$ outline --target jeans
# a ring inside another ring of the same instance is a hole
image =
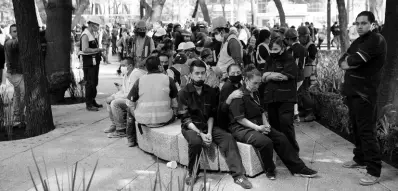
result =
[[[85,85],[86,97],[86,107],[93,106],[93,104],[97,95],[98,78],[99,72],[99,65],[97,62],[97,65],[85,67],[83,69],[84,75],[84,79],[86,83]]]
[[[13,103],[14,113],[14,122],[23,122],[24,120],[24,112],[25,104],[24,100],[25,96],[25,92],[24,79],[23,74],[15,74],[7,73],[7,78],[14,87]]]
[[[121,98],[116,98],[118,99],[113,100],[110,105],[111,111],[111,119],[114,125],[116,126],[116,130],[120,131],[126,129],[127,121],[127,113],[129,109],[127,105],[126,106],[126,101],[129,99]]]
[[[226,159],[226,162],[234,178],[245,174],[245,170],[243,166],[241,157],[238,148],[236,141],[231,134],[222,129],[218,127],[213,127],[212,134],[212,138],[214,143],[219,146],[220,151]],[[203,142],[200,136],[194,131],[190,129],[182,129],[182,133],[184,137],[188,143],[188,155],[189,159],[188,164],[188,171],[190,175],[192,175],[195,162],[199,160],[200,155],[203,146]]]
[[[381,153],[380,148],[378,142],[376,138],[376,98],[365,99],[360,96],[348,96],[346,101],[349,111],[350,120],[352,123],[353,132],[355,137],[355,147],[353,151],[354,155],[353,159],[356,163],[367,166],[366,168],[368,173],[373,176],[380,177],[382,165],[381,160]]]
[[[276,167],[273,160],[273,151],[274,149],[291,173],[295,173],[299,171],[305,167],[304,162],[299,158],[298,153],[294,152],[294,149],[285,135],[272,127],[271,130],[267,135],[265,135],[257,131],[250,129],[248,132],[247,127],[241,126],[237,128],[234,128],[232,134],[237,141],[249,144],[258,150],[263,164],[263,169],[268,172],[275,170]]]

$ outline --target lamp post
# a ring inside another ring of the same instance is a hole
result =
[[[331,30],[330,32],[331,24],[331,0],[328,0],[327,5],[327,49],[330,50],[330,44],[331,38],[330,34]]]

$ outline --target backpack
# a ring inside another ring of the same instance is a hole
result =
[[[185,64],[179,64],[178,66],[182,66],[177,68],[176,67],[176,66],[173,66],[169,68],[169,69],[173,71],[174,75],[174,81],[175,81],[180,85],[181,89],[185,87],[189,82],[189,67]]]

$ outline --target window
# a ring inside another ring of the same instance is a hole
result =
[[[259,0],[258,3],[258,12],[261,13],[266,13],[266,11],[268,0]]]
[[[326,11],[326,6],[325,8],[324,3],[319,2],[315,2],[313,3],[309,3],[308,6],[308,12],[321,12]]]

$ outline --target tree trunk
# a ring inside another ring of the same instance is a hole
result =
[[[145,0],[141,0],[140,2],[140,6],[142,6],[142,9],[145,9],[145,14],[142,18],[142,20],[143,20],[147,21],[151,16],[153,11],[151,7]]]
[[[255,7],[255,3],[254,0],[251,0],[251,17],[252,25],[257,25],[256,18],[257,20],[257,12]]]
[[[155,22],[159,21],[162,14],[162,11],[166,0],[152,0],[152,9],[151,22]]]
[[[330,35],[331,31],[330,32],[331,28],[331,0],[328,0],[327,7],[327,30],[326,28],[327,35],[327,49],[330,50],[331,34]]]
[[[274,2],[276,6],[277,10],[278,9],[280,20],[280,26],[285,26],[286,24],[286,20],[285,15],[282,4],[280,0],[274,0]]]
[[[13,0],[14,10],[18,31],[20,59],[19,61],[23,66],[25,89],[26,120],[27,124],[26,131],[27,136],[34,136],[46,133],[55,128],[54,126],[50,102],[50,98],[48,90],[48,81],[45,74],[45,67],[44,60],[41,48],[37,19],[34,1],[20,0]]]
[[[42,20],[43,24],[46,24],[47,20],[47,15],[45,11],[45,7],[47,2],[46,0],[35,0],[35,3],[37,6],[41,20]]]
[[[82,0],[79,2],[79,6],[76,12],[75,11],[75,16],[72,21],[71,28],[74,28],[78,23],[82,17],[82,15],[87,8],[90,4],[89,0]]]
[[[198,11],[199,7],[199,0],[196,0],[195,6],[194,9],[192,16],[192,18],[196,18],[196,15]]]
[[[205,0],[199,0],[199,5],[200,3],[201,10],[203,14],[204,19],[209,25],[211,24],[211,20],[209,14]]]
[[[221,4],[223,17],[226,19],[225,7],[226,3],[225,0],[221,0],[220,2]]]
[[[398,1],[394,0],[386,0],[386,8],[385,17],[386,21],[383,30],[383,35],[387,43],[387,60],[382,72],[382,77],[379,89],[378,100],[378,108],[379,110],[388,104],[392,104],[398,108],[398,57],[397,53],[398,47],[398,36],[395,34],[398,30],[398,26],[396,23],[398,19],[398,12],[395,10],[398,10]]]
[[[337,3],[339,15],[338,14],[339,22],[339,27],[341,32],[340,37],[341,52],[346,52],[349,46],[349,39],[347,29],[348,24],[347,19],[347,14],[344,0],[337,0]]]
[[[48,16],[48,23],[46,32],[47,48],[47,52],[45,60],[46,66],[46,73],[50,83],[50,89],[51,99],[53,103],[56,103],[64,100],[64,96],[65,92],[69,87],[71,82],[70,65],[71,39],[71,21],[72,9],[73,9],[71,1],[59,0],[49,0],[48,5],[46,8]]]

